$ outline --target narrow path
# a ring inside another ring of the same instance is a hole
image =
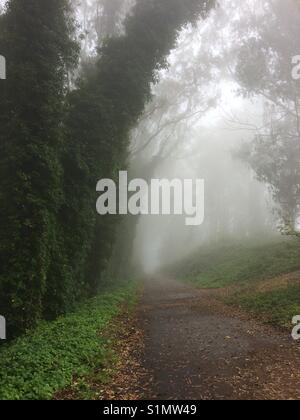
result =
[[[186,399],[300,399],[300,346],[294,342],[289,334],[280,333],[255,321],[248,319],[237,312],[217,302],[210,292],[198,290],[171,280],[154,278],[149,278],[146,283],[145,291],[139,311],[139,322],[144,333],[144,354],[142,360],[142,368],[148,372],[149,377],[143,385],[145,399]]]

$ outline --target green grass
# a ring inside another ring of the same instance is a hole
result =
[[[227,300],[229,304],[239,305],[243,309],[248,311],[259,317],[266,322],[291,329],[292,318],[297,315],[300,315],[300,285],[292,285],[294,286],[289,286],[285,289],[276,290],[268,292],[256,294],[249,294],[245,296],[241,296],[237,294]]]
[[[79,306],[77,310],[52,322],[43,322],[33,331],[9,344],[0,347],[0,400],[6,400],[51,399],[56,392],[70,386],[74,377],[82,377],[89,374],[97,367],[105,366],[111,360],[111,340],[105,334],[101,335],[126,304],[127,307],[133,305],[137,295],[137,285],[132,282],[111,289]]]
[[[225,246],[200,250],[191,257],[172,268],[172,273],[184,282],[188,282],[200,288],[217,289],[228,287],[225,297],[221,294],[218,298],[224,300],[228,304],[238,306],[258,317],[263,321],[277,326],[291,328],[291,322],[293,317],[300,314],[300,286],[297,282],[272,290],[271,286],[269,291],[263,291],[258,288],[264,280],[272,279],[278,276],[300,270],[300,238],[281,238],[263,243],[249,243],[233,244]]]
[[[261,244],[247,243],[200,251],[191,258],[185,261],[175,268],[177,275],[181,279],[202,288],[221,288],[234,285],[243,286],[289,272],[300,270],[300,243],[299,239],[282,239]]]

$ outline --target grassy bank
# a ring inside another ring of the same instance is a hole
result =
[[[81,305],[77,310],[52,322],[40,324],[38,328],[13,342],[0,347],[0,400],[11,399],[15,400],[24,399],[51,399],[56,392],[70,386],[74,377],[80,377],[88,374],[96,367],[106,366],[110,362],[112,345],[109,334],[100,334],[106,331],[113,320],[122,310],[124,306],[129,307],[134,306],[137,296],[137,286],[133,281],[113,288]]]
[[[252,313],[267,322],[281,326],[291,327],[291,320],[293,316],[300,314],[300,274],[288,275],[300,270],[300,240],[288,238],[262,243],[243,243],[227,246],[201,250],[175,268],[175,270],[182,281],[188,282],[200,288],[217,289],[226,289],[226,294],[220,294],[226,303],[238,306]]]
[[[291,329],[291,320],[296,315],[300,315],[300,284],[295,285],[289,285],[285,288],[261,293],[252,292],[245,294],[242,293],[233,295],[233,296],[227,299],[227,303],[240,306],[243,309],[259,317],[265,322]]]
[[[192,283],[198,287],[207,288],[220,288],[235,285],[246,285],[293,271],[300,270],[300,240],[294,239],[285,239],[262,243],[241,243],[233,245],[208,249],[200,251],[189,259],[183,262],[176,268],[177,274],[180,278]]]

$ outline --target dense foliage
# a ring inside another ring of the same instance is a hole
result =
[[[107,40],[100,50],[96,65],[82,76],[74,90],[67,95],[68,75],[76,63],[78,48],[74,40],[74,23],[68,0],[27,0],[10,0],[3,21],[0,37],[0,48],[8,63],[8,81],[1,85],[0,123],[1,127],[0,189],[1,207],[0,308],[7,318],[9,332],[15,334],[33,326],[42,318],[52,318],[70,309],[76,300],[97,291],[100,275],[106,266],[112,252],[117,217],[97,218],[95,210],[95,185],[101,177],[115,178],[119,169],[124,169],[130,132],[150,97],[151,83],[155,82],[156,71],[165,65],[165,57],[174,46],[178,29],[187,22],[207,13],[215,1],[189,0],[139,0],[127,22],[125,35]]]
[[[110,335],[104,333],[113,318],[118,314],[124,304],[130,309],[136,298],[136,288],[134,283],[130,282],[105,291],[101,295],[91,299],[79,306],[75,311],[52,322],[42,322],[34,332],[19,338],[13,343],[1,347],[0,354],[0,361],[1,365],[0,378],[1,385],[0,394],[0,400],[11,399],[15,400],[26,399],[48,399],[53,397],[54,393],[71,385],[75,374],[78,381],[80,377],[91,372],[95,367],[106,366],[111,360],[112,344]]]
[[[25,2],[20,0],[13,0],[8,3],[7,10],[2,22],[0,38],[0,50],[6,58],[8,79],[0,85],[0,174],[1,178],[0,193],[1,206],[0,211],[1,224],[0,237],[0,311],[7,317],[9,331],[19,332],[35,324],[43,315],[43,303],[53,267],[59,263],[63,266],[60,237],[60,228],[57,221],[57,217],[64,198],[62,190],[63,169],[60,158],[63,147],[63,134],[61,129],[64,116],[64,100],[66,91],[68,70],[75,65],[78,48],[72,37],[74,26],[68,1],[64,0],[42,1],[29,0]]]

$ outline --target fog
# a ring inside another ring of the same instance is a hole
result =
[[[93,400],[102,402],[102,414],[123,414],[134,418],[140,414],[197,414],[198,404],[183,404],[179,401],[300,399],[300,361],[299,357],[300,319],[300,0],[0,0],[0,385],[0,400]],[[113,404],[130,400],[163,402],[159,404]]]
[[[131,170],[135,177],[169,179],[180,178],[205,179],[205,222],[197,228],[185,226],[182,216],[139,216],[134,244],[134,262],[150,273],[164,266],[180,260],[197,248],[228,241],[267,237],[279,234],[278,219],[274,213],[276,207],[268,183],[259,182],[253,169],[237,155],[243,146],[251,144],[257,134],[266,128],[265,111],[266,102],[262,95],[244,96],[231,69],[235,66],[234,50],[238,46],[233,42],[236,36],[245,37],[247,30],[243,31],[243,24],[248,18],[249,9],[254,14],[259,13],[261,1],[249,1],[242,7],[241,2],[228,0],[223,2],[205,23],[199,22],[198,27],[189,27],[181,34],[177,47],[169,58],[169,70],[161,72],[158,85],[153,86],[153,100],[147,107],[145,114],[132,136]],[[227,19],[233,12],[234,20]]]
[[[300,53],[298,46],[300,22],[299,2],[275,0],[222,0],[207,18],[187,27],[180,33],[176,47],[168,58],[168,68],[157,72],[158,83],[152,86],[152,100],[148,103],[138,124],[132,131],[128,164],[131,177],[146,179],[205,179],[205,221],[200,227],[189,227],[184,224],[184,216],[138,216],[121,222],[131,231],[126,241],[132,243],[124,249],[124,238],[120,238],[116,248],[121,255],[132,248],[131,262],[149,273],[181,259],[200,247],[227,242],[272,237],[284,233],[299,232],[299,148],[295,143],[299,144],[299,83],[292,79],[292,59]],[[81,37],[81,65],[94,60],[97,50],[107,36],[120,36],[124,31],[124,22],[135,2],[131,0],[115,0],[111,2],[95,0],[82,0],[74,3],[79,24],[78,31]],[[6,2],[1,0],[0,6]]]
[[[186,131],[184,148],[191,149],[191,153],[185,153],[186,157],[166,157],[163,162],[158,164],[153,173],[153,178],[168,179],[182,178],[187,179],[205,179],[205,222],[199,227],[186,227],[182,216],[141,216],[138,224],[134,250],[134,258],[148,273],[157,270],[160,266],[177,261],[201,246],[208,245],[212,242],[218,243],[227,240],[235,240],[256,237],[262,235],[275,235],[277,231],[275,227],[275,220],[272,210],[272,197],[267,187],[256,180],[255,175],[251,169],[234,157],[234,153],[240,146],[242,141],[251,140],[251,135],[243,130],[235,130],[226,127],[227,119],[222,110],[218,109],[219,113],[212,111],[210,116],[194,125]],[[249,104],[236,98],[237,111],[253,110]],[[223,105],[227,110],[232,104],[225,96]],[[143,179],[143,170],[137,174]],[[146,165],[150,162],[145,158]]]

